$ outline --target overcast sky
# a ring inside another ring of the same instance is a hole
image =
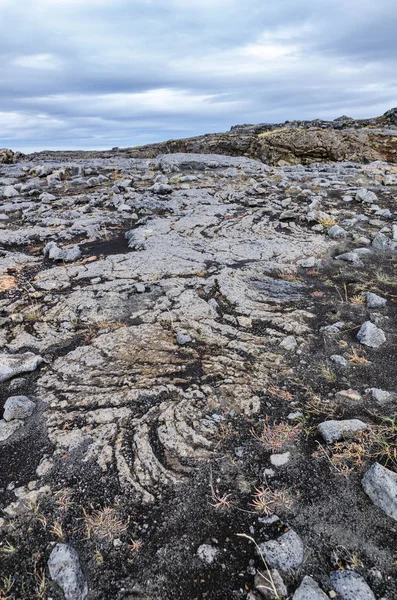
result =
[[[129,146],[211,132],[224,131],[239,123],[274,122],[304,118],[334,118],[344,114],[355,117],[376,116],[397,105],[397,0],[0,0],[0,146],[25,151],[45,149],[109,148],[115,146]]]

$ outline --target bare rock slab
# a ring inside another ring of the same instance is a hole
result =
[[[294,594],[292,600],[329,600],[329,598],[320,588],[314,579],[309,576],[305,576],[302,581],[301,584]]]
[[[66,600],[84,600],[88,593],[88,587],[81,569],[78,554],[74,549],[66,544],[56,544],[51,553],[48,562],[48,566],[51,578],[63,591]]]
[[[17,355],[5,354],[0,354],[0,383],[5,381],[19,374],[34,371],[43,361],[42,357],[29,352]]]
[[[358,419],[352,419],[348,420],[340,420],[342,421],[332,420],[326,421],[318,425],[318,430],[326,442],[330,444],[343,439],[354,437],[354,434],[367,429],[367,425],[362,421]]]
[[[365,492],[370,498],[374,504],[380,508],[390,517],[397,521],[397,474],[384,467],[376,462],[366,473],[362,480],[362,485]]]
[[[372,591],[362,576],[353,571],[345,570],[341,570],[339,571],[335,571],[330,574],[331,585],[338,594],[338,597],[342,600],[376,600],[376,598]]]

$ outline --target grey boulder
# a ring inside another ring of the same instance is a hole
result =
[[[291,530],[285,533],[275,540],[271,540],[260,544],[259,548],[267,563],[271,568],[275,568],[283,572],[287,572],[292,569],[293,570],[298,569],[302,562],[304,557],[304,548],[302,540],[295,531]]]
[[[178,332],[176,335],[176,340],[179,346],[180,345],[184,345],[190,343],[192,340],[191,336],[182,332]]]
[[[329,598],[320,588],[313,578],[309,576],[305,576],[302,581],[301,584],[294,594],[292,600],[329,600]]]
[[[346,238],[348,234],[346,230],[341,227],[337,225],[334,225],[328,229],[327,232],[328,236],[329,236],[333,239],[339,239]]]
[[[354,437],[354,434],[367,429],[367,425],[359,419],[352,419],[350,420],[340,420],[342,421],[332,420],[326,421],[318,425],[318,431],[327,443],[330,444],[343,439]]]
[[[43,362],[43,358],[30,352],[18,355],[4,354],[0,354],[0,383],[9,379],[19,374],[33,371]]]
[[[153,193],[160,195],[170,194],[173,190],[171,186],[167,184],[163,183],[155,183],[152,188]]]
[[[377,195],[373,192],[365,188],[360,188],[357,192],[355,198],[357,200],[361,202],[366,203],[373,204],[373,203],[378,201],[378,199]]]
[[[338,366],[346,367],[350,364],[348,362],[343,356],[339,355],[331,355],[330,358],[334,363],[340,365]]]
[[[371,292],[367,292],[365,295],[366,299],[366,307],[372,309],[385,307],[387,303],[386,299]]]
[[[393,392],[391,392],[377,388],[369,388],[365,390],[366,392],[367,393],[371,395],[371,398],[380,404],[387,403],[395,399],[397,395]]]
[[[376,462],[366,473],[362,480],[362,485],[365,492],[370,498],[374,504],[383,510],[388,516],[397,521],[397,473],[391,471]]]
[[[88,593],[88,588],[81,569],[78,554],[74,549],[66,544],[59,543],[53,548],[48,561],[48,566],[51,578],[62,590],[66,600],[84,600]]]
[[[6,198],[10,198],[17,197],[19,196],[19,192],[12,186],[6,186],[3,190],[3,196]]]
[[[61,249],[56,243],[52,241],[47,244],[44,248],[43,252],[45,256],[48,256],[48,258],[55,261],[59,261],[72,262],[78,260],[82,255],[81,251],[78,245],[73,246],[72,248],[66,249]]]
[[[357,338],[360,342],[362,344],[372,348],[378,348],[386,341],[386,337],[384,331],[376,326],[370,321],[366,321],[361,327],[357,334]]]
[[[384,251],[390,251],[395,250],[397,246],[397,242],[393,241],[387,236],[384,234],[379,232],[375,236],[372,242],[372,246],[376,249]]]
[[[335,257],[336,260],[340,260],[353,263],[357,265],[361,265],[363,264],[359,257],[359,255],[355,252],[347,252],[336,256]]]
[[[11,421],[17,419],[23,419],[27,418],[32,415],[35,408],[35,403],[25,396],[12,396],[7,399],[4,406],[4,419],[7,421]]]
[[[23,421],[15,420],[8,422],[1,418],[0,423],[0,443],[6,440],[14,434],[19,428],[23,426]]]
[[[338,594],[339,600],[376,600],[376,598],[372,591],[362,576],[353,571],[347,570],[338,570],[340,571],[335,571],[330,574],[331,585]]]
[[[298,343],[295,337],[291,335],[292,336],[288,336],[281,341],[280,343],[280,347],[281,347],[288,351],[293,351],[297,348],[298,344]]]

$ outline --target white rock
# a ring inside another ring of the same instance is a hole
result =
[[[4,407],[4,419],[7,421],[18,419],[24,419],[32,415],[35,408],[35,403],[25,396],[10,396],[6,401]]]
[[[21,427],[23,426],[23,421],[15,420],[8,422],[1,418],[0,423],[0,442],[7,440],[10,437]]]
[[[355,433],[366,430],[367,426],[365,423],[357,419],[352,419],[348,420],[340,420],[342,421],[332,420],[326,421],[318,425],[318,431],[329,445],[340,440],[353,437]]]
[[[0,383],[9,379],[18,374],[33,371],[44,361],[42,357],[29,352],[22,354],[0,354]]]
[[[383,510],[388,516],[397,521],[397,473],[391,471],[378,463],[375,463],[366,473],[362,480],[362,485],[365,492],[370,497],[374,504]]]
[[[272,454],[270,457],[270,461],[272,465],[276,467],[280,467],[283,466],[289,462],[291,456],[290,452],[286,451],[288,452],[277,454]]]
[[[203,562],[207,564],[211,564],[215,561],[216,557],[219,552],[219,550],[213,546],[209,544],[201,544],[197,550],[197,555],[200,559]]]
[[[73,548],[66,544],[56,544],[51,553],[48,562],[48,566],[51,578],[63,591],[66,600],[84,600],[88,593],[88,587],[81,569],[78,554]]]

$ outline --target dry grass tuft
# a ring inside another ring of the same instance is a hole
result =
[[[349,354],[346,354],[346,359],[350,362],[354,364],[368,364],[369,360],[366,358],[365,353],[363,350],[358,351],[357,349],[353,348]]]
[[[86,532],[89,539],[92,538],[105,541],[111,541],[126,532],[129,526],[120,519],[116,510],[110,507],[104,507],[103,509],[95,510],[94,509],[89,513],[83,509]]]
[[[337,224],[337,220],[334,217],[330,216],[326,216],[319,220],[319,224],[320,224],[325,228],[327,229]]]
[[[363,305],[365,301],[365,297],[361,294],[356,294],[350,298],[350,303],[354,305]]]
[[[289,508],[291,502],[283,491],[278,490],[274,491],[267,487],[268,488],[255,488],[251,505],[255,510],[269,516],[281,508]]]
[[[251,433],[255,439],[259,441],[263,445],[266,450],[273,451],[280,451],[285,447],[294,444],[299,438],[302,432],[302,424],[300,423],[294,425],[283,423],[271,426],[268,423],[268,419],[266,419],[262,431],[258,434],[251,428]]]
[[[285,400],[292,400],[293,396],[291,393],[286,390],[283,389],[276,386],[270,386],[267,390],[267,394],[272,397],[276,397]]]
[[[211,471],[210,480],[211,500],[210,505],[218,510],[226,510],[235,504],[235,500],[231,493],[226,493],[221,495],[215,488],[213,482],[212,472]]]

